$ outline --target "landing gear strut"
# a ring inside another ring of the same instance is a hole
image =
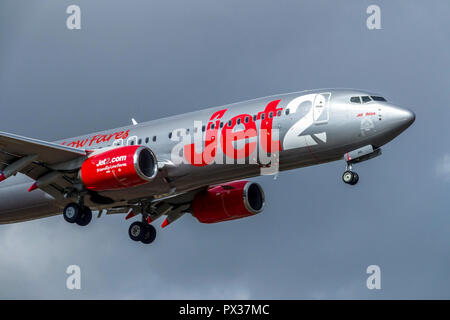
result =
[[[149,244],[153,242],[155,240],[156,236],[156,229],[151,225],[145,222],[137,221],[133,223],[132,223],[129,228],[129,234],[130,238],[134,241],[140,241],[145,244]]]
[[[92,213],[89,207],[82,205],[78,204],[74,202],[72,203],[67,204],[63,211],[63,216],[66,221],[70,223],[75,223],[81,226],[85,226],[89,224],[92,218]]]
[[[347,168],[342,177],[343,182],[350,185],[355,185],[357,184],[359,180],[359,176],[356,172],[352,171],[352,167],[351,164],[347,164]]]

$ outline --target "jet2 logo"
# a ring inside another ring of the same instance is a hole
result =
[[[283,141],[283,149],[285,150],[306,147],[317,145],[317,143],[311,135],[303,135],[304,132],[315,123],[323,123],[328,121],[328,105],[330,94],[310,94],[302,96],[293,99],[285,108],[289,110],[289,114],[296,113],[300,105],[304,103],[311,103],[312,106],[305,116],[299,119],[287,132]],[[325,143],[327,142],[327,138],[326,131],[313,135],[319,140]],[[323,117],[325,112],[327,114]]]
[[[257,146],[256,140],[258,135],[257,128],[252,115],[248,114],[241,114],[232,118],[221,127],[220,123],[227,109],[223,109],[216,112],[211,116],[206,128],[204,147],[200,153],[196,152],[196,143],[186,144],[183,149],[184,153],[184,157],[187,162],[195,166],[206,166],[216,160],[217,163],[216,155],[220,136],[220,141],[221,151],[230,159],[244,159],[253,154]],[[281,149],[279,140],[272,135],[273,128],[273,118],[277,116],[283,109],[277,107],[281,100],[276,100],[269,103],[264,110],[258,113],[256,119],[261,121],[261,126],[259,136],[261,147],[268,153],[277,153]],[[243,126],[243,130],[234,130],[236,126]],[[203,142],[196,139],[196,142]]]
[[[126,161],[127,157],[128,156],[119,156],[117,157],[111,158],[113,159],[108,158],[101,160],[100,159],[96,165],[97,167],[107,165],[111,163],[111,164],[113,163],[122,162]]]
[[[238,164],[246,164],[245,159],[249,159],[249,162],[263,166],[271,164],[278,159],[278,153],[283,150],[306,147],[317,145],[316,139],[324,143],[328,142],[326,132],[317,133],[312,136],[302,134],[314,124],[324,123],[328,121],[328,105],[330,94],[309,94],[298,97],[289,102],[286,108],[291,116],[296,113],[300,105],[305,102],[312,104],[307,114],[297,121],[287,132],[282,143],[279,139],[279,130],[273,128],[273,120],[282,114],[283,110],[279,105],[281,100],[275,100],[268,103],[264,110],[258,112],[254,119],[251,114],[240,114],[227,121],[223,120],[228,109],[224,109],[214,112],[207,123],[204,139],[201,128],[201,121],[195,121],[194,128],[198,129],[194,135],[193,144],[191,135],[185,134],[186,129],[177,129],[172,132],[172,141],[179,141],[181,136],[181,141],[172,151],[172,160],[174,164],[186,162],[192,165],[201,167],[213,163],[222,164],[224,155],[226,163],[233,164],[236,159]],[[262,120],[258,131],[255,120]],[[218,156],[221,151],[223,156]]]

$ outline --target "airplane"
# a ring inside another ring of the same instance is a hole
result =
[[[261,185],[246,179],[263,175],[277,176],[278,172],[341,160],[346,166],[341,180],[348,185],[356,185],[360,177],[353,169],[355,164],[380,156],[382,147],[408,128],[415,120],[414,112],[394,105],[378,94],[352,89],[319,89],[271,96],[183,114],[147,122],[133,121],[133,125],[50,142],[0,131],[0,224],[14,223],[62,214],[66,221],[81,226],[87,226],[92,218],[92,210],[98,212],[98,217],[107,214],[124,214],[126,219],[138,217],[129,227],[128,234],[132,240],[147,244],[152,243],[156,237],[155,220],[164,215],[163,228],[189,213],[202,223],[214,223],[252,216],[261,212],[265,205],[265,196]]]

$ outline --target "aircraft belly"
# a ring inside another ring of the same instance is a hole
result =
[[[210,165],[203,167],[194,167],[189,175],[177,178],[174,184],[178,191],[186,190],[214,184],[258,176],[260,172],[259,166],[252,164],[228,165],[222,164],[220,165]]]
[[[109,197],[116,201],[120,202],[128,200],[143,198],[149,198],[155,195],[159,195],[166,194],[170,192],[171,187],[162,176],[158,176],[154,180],[148,183],[138,186],[132,187],[111,191],[103,191],[99,193],[103,196]],[[95,207],[95,204],[92,205]]]

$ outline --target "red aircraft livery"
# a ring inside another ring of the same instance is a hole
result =
[[[80,140],[77,140],[66,143],[66,141],[62,142],[62,145],[65,145],[71,147],[77,148],[90,147],[94,145],[95,144],[100,144],[105,142],[109,142],[113,137],[114,139],[112,140],[122,139],[124,139],[128,138],[130,130],[126,130],[128,131],[120,131],[114,132],[110,134],[102,134],[94,135],[92,138],[88,137],[84,139]]]
[[[233,117],[225,123],[221,131],[220,139],[220,143],[223,153],[230,158],[235,159],[239,159],[248,158],[255,150],[257,146],[257,141],[245,142],[242,147],[237,149],[233,143],[237,141],[246,141],[257,136],[257,131],[256,120],[261,120],[260,135],[261,147],[268,153],[277,152],[281,150],[281,144],[279,140],[272,141],[273,119],[281,114],[283,108],[276,108],[281,100],[274,100],[267,104],[266,108],[258,113],[255,120],[250,114],[241,114]],[[216,112],[211,116],[207,125],[203,152],[198,154],[195,150],[195,143],[189,144],[184,146],[184,158],[191,164],[195,166],[204,166],[212,163],[215,159],[217,148],[218,138],[221,121],[228,109],[224,109]],[[244,126],[244,130],[233,131],[234,127],[240,124]]]

